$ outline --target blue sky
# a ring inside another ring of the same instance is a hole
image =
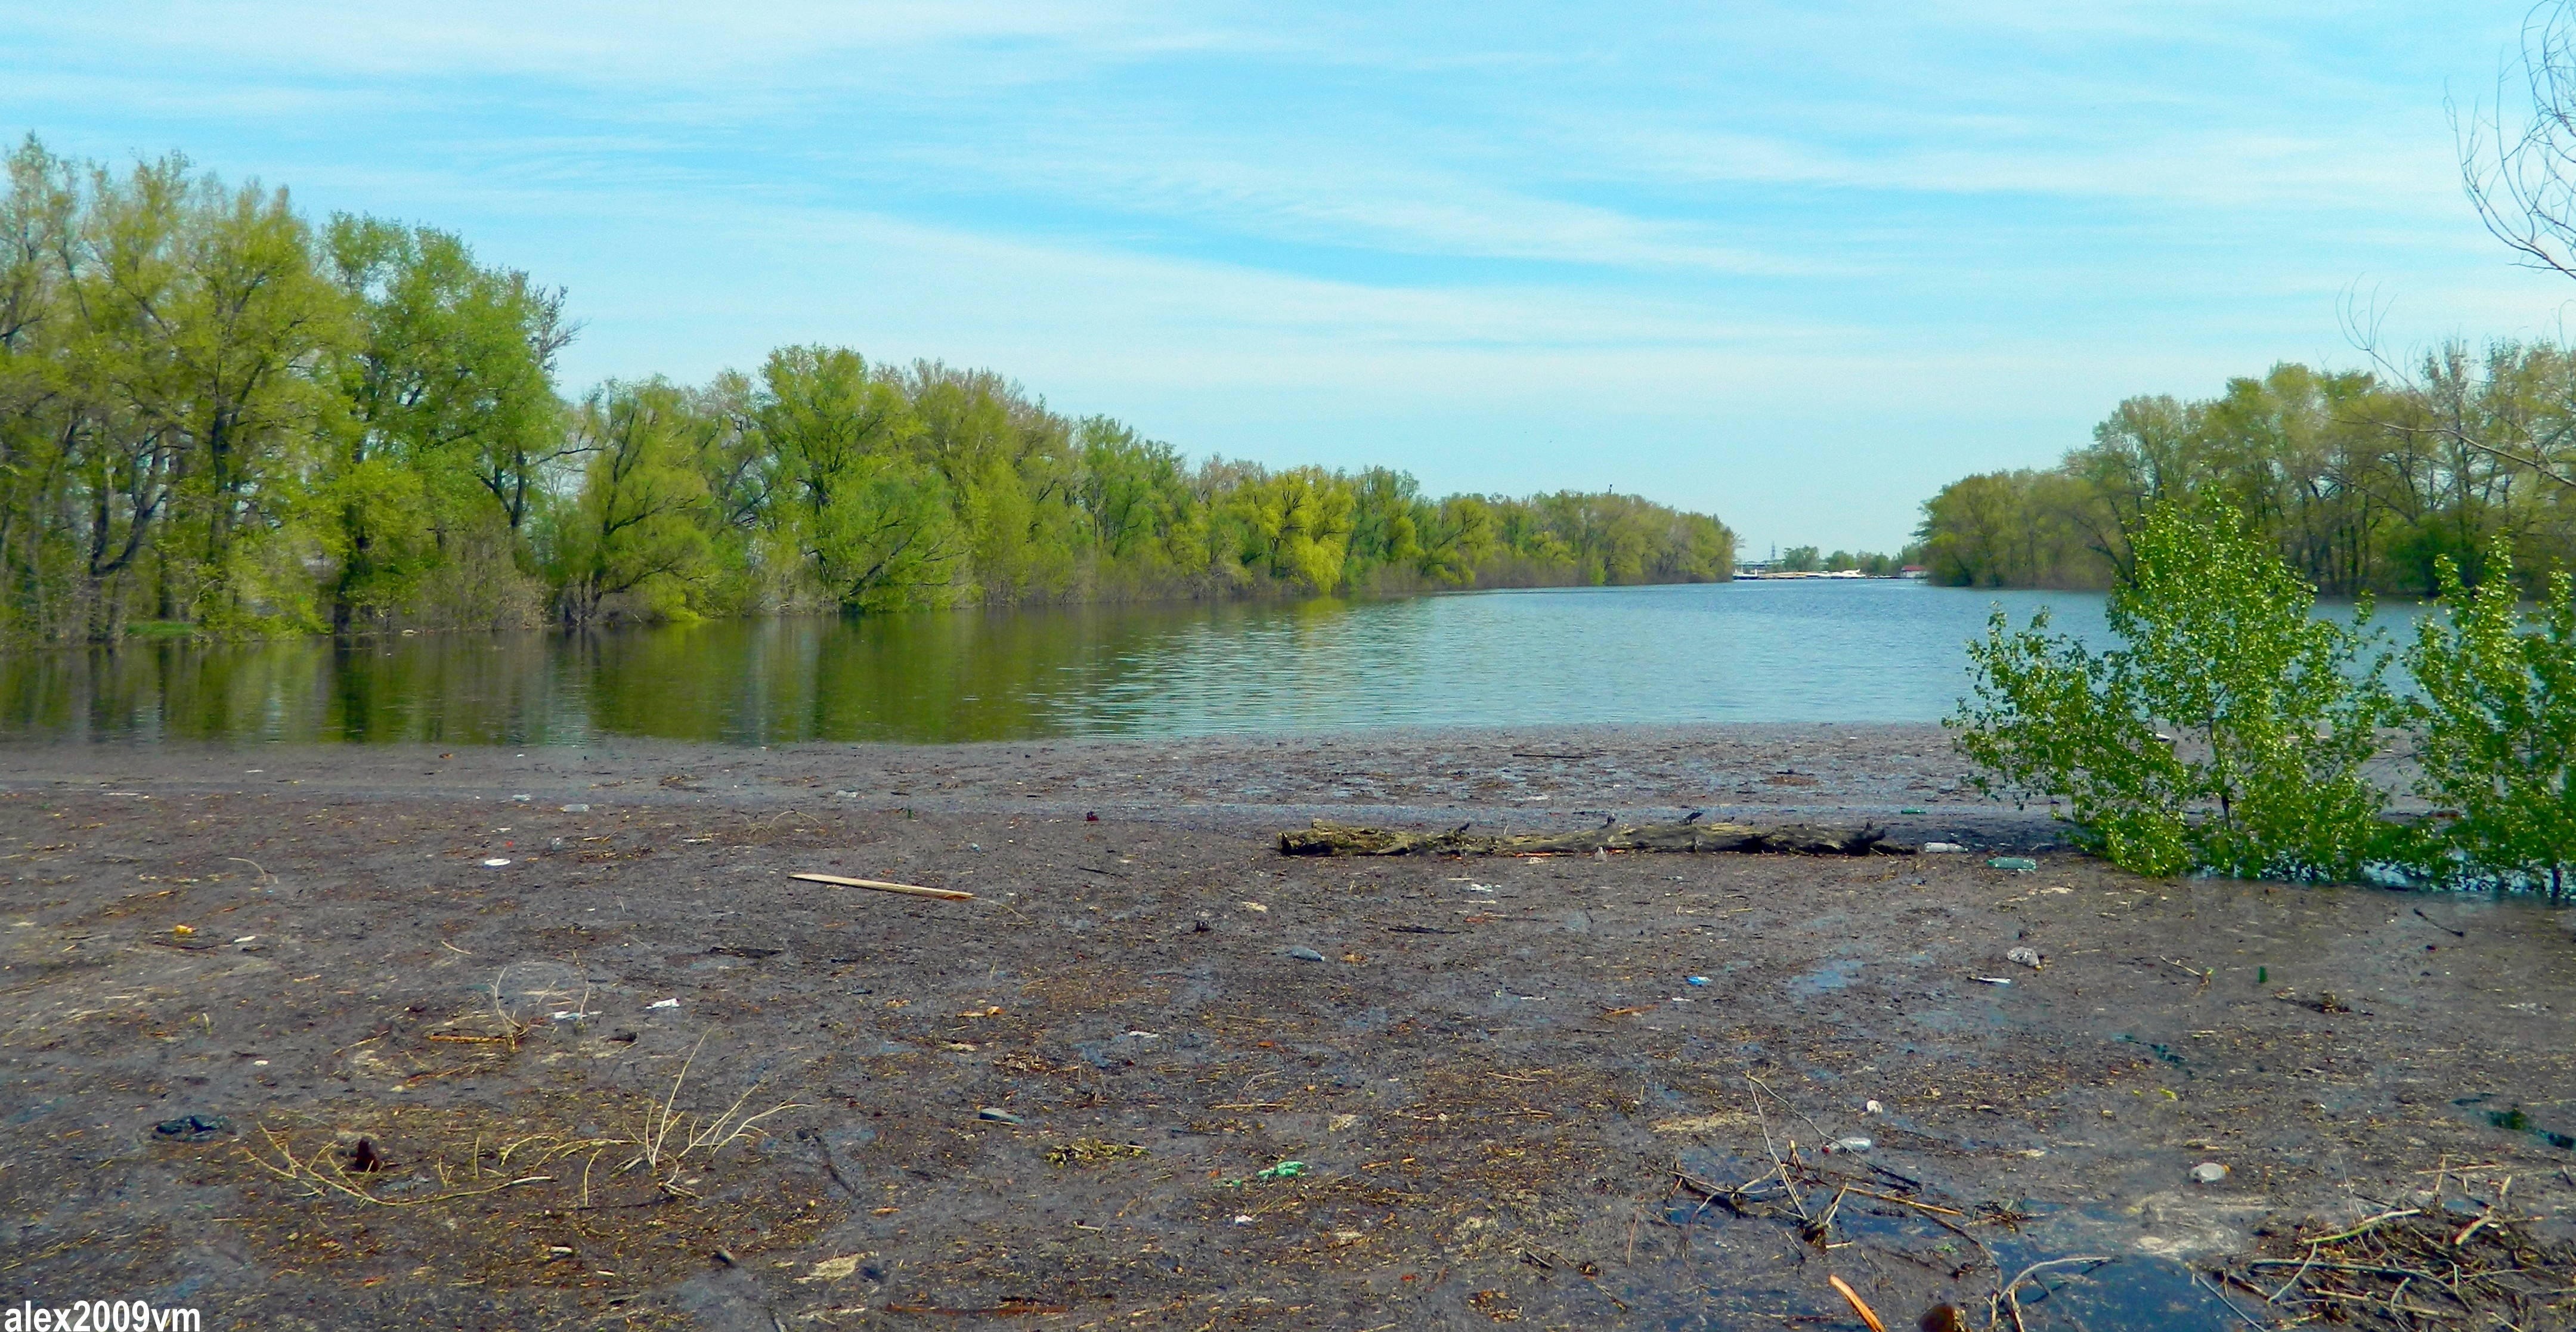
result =
[[[741,14],[703,3],[0,3],[0,129],[37,132],[58,153],[113,159],[180,149],[222,175],[288,185],[308,211],[367,211],[456,229],[485,256],[566,287],[586,331],[564,359],[569,385],[658,372],[694,380],[804,340],[1003,369],[1065,411],[1113,413],[1194,455],[1409,468],[1434,492],[1613,488],[1720,515],[1750,544],[1893,549],[1937,486],[1965,472],[2049,462],[2130,393],[2205,394],[2281,359],[2360,365],[2337,318],[2347,292],[2376,296],[2389,342],[2553,333],[2576,286],[2513,267],[2461,200],[2444,100],[2490,98],[2526,13],[2520,4],[1542,4],[770,3]]]

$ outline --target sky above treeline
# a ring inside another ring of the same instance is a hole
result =
[[[1007,371],[1061,411],[1113,414],[1193,455],[1410,469],[1432,493],[1613,488],[1723,517],[1747,544],[1895,549],[1939,485],[1974,470],[2050,463],[2128,394],[2208,395],[2281,359],[2361,366],[2338,314],[2349,296],[2384,308],[2383,338],[2400,349],[2451,336],[2555,336],[2576,284],[2516,268],[2462,199],[2447,103],[2493,102],[2528,13],[2520,3],[1521,4],[801,3],[130,3],[0,3],[0,121],[64,154],[118,160],[179,149],[224,177],[288,185],[308,212],[365,211],[460,231],[483,256],[566,287],[584,332],[562,360],[567,382],[754,367],[773,345],[813,341]]]

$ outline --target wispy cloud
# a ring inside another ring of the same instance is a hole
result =
[[[2444,88],[2486,88],[2524,18],[2520,0],[2435,9],[2383,0],[2265,6],[2134,1],[1632,5],[1614,14],[1530,0],[1282,6],[1227,0],[793,0],[766,6],[481,0],[405,8],[294,0],[9,5],[0,50],[0,126],[99,156],[180,148],[230,173],[290,184],[314,207],[366,209],[455,227],[492,256],[569,286],[591,332],[566,361],[576,374],[703,373],[798,339],[998,365],[1081,410],[1112,410],[1194,449],[1395,459],[1437,484],[1657,485],[1735,516],[1758,494],[1783,530],[1834,545],[1891,545],[1926,488],[1962,471],[2046,458],[2128,391],[2200,391],[2278,357],[2347,358],[2333,304],[2358,280],[2394,295],[2396,339],[2544,327],[2569,292],[2507,266],[2456,200]],[[1866,494],[1818,488],[1820,470],[1871,478]],[[1819,470],[1818,452],[1865,465]]]

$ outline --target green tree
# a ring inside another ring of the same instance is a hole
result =
[[[568,624],[585,624],[609,614],[612,597],[631,600],[636,613],[649,616],[687,615],[692,584],[707,573],[709,498],[697,460],[709,427],[682,390],[659,379],[606,386],[594,392],[581,408],[577,426],[587,457],[581,488],[563,516],[554,551],[560,613]]]
[[[2576,605],[2566,571],[2553,572],[2538,620],[2525,631],[2511,579],[2510,544],[2497,539],[2486,555],[2487,577],[2472,594],[2463,586],[2458,569],[2445,557],[2438,566],[2446,614],[2422,619],[2406,662],[2421,692],[2413,702],[2419,794],[2458,813],[2419,866],[2435,878],[2455,882],[2503,882],[2523,887],[2545,883],[2553,900],[2567,893],[2567,871],[2576,853],[2576,662]]]
[[[1311,592],[1329,593],[1340,587],[1356,500],[1346,479],[1311,466],[1267,474],[1238,488],[1227,507],[1240,521],[1245,538],[1241,556],[1245,564],[1276,580],[1302,582]]]
[[[324,483],[337,512],[340,571],[332,589],[332,624],[345,633],[366,613],[389,611],[416,596],[422,579],[460,540],[498,541],[512,558],[547,468],[570,446],[552,375],[554,358],[571,334],[561,314],[562,293],[538,288],[521,272],[482,268],[463,241],[447,232],[340,214],[323,232],[331,274],[357,310],[358,335],[332,363],[334,386],[346,402],[344,421]]]
[[[2136,570],[2108,602],[2109,627],[2127,645],[2097,655],[2072,638],[2048,634],[2045,612],[2017,632],[1998,609],[1985,639],[1969,644],[1973,696],[1948,720],[1962,752],[1985,769],[1977,783],[1991,793],[2064,797],[2079,838],[2124,868],[2158,876],[2201,868],[2244,877],[2349,880],[2391,848],[2382,792],[2362,777],[2361,766],[2378,748],[2378,728],[2400,715],[2382,680],[2387,656],[2372,656],[2366,609],[2354,628],[2312,617],[2314,592],[2224,509],[2198,514],[2169,501],[2152,508],[2131,540]]]
[[[947,479],[926,460],[915,440],[921,426],[898,383],[870,375],[863,357],[845,349],[798,347],[775,352],[763,370],[764,395],[757,417],[760,434],[778,460],[779,519],[788,542],[802,555],[831,603],[850,610],[885,610],[944,601],[969,548],[953,510]]]

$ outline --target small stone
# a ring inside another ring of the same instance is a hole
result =
[[[2206,1162],[2195,1165],[2190,1172],[2190,1176],[2194,1182],[2205,1185],[2214,1185],[2225,1179],[2230,1172],[2227,1166],[2213,1162]]]

